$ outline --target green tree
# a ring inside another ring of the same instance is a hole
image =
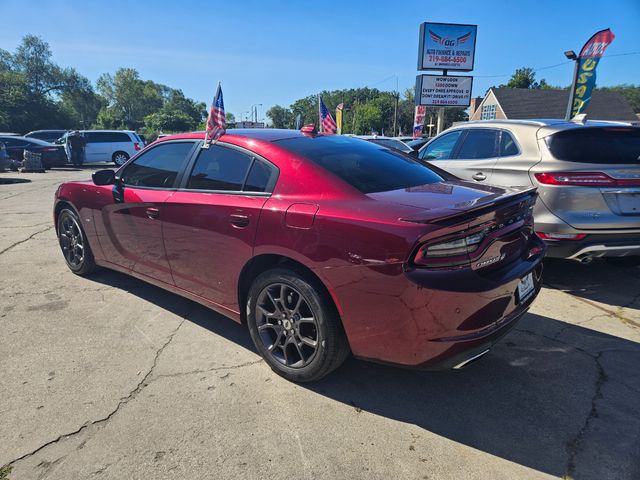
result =
[[[85,118],[87,124],[92,123],[97,111],[96,103],[97,99],[89,81],[72,68],[63,68],[52,62],[52,53],[48,44],[35,35],[26,35],[14,53],[0,49],[0,70],[3,86],[0,98],[0,117],[6,129],[21,132],[41,128],[64,128],[77,127],[80,118]]]
[[[629,103],[633,109],[635,113],[640,113],[640,85],[626,84],[619,85],[608,87],[598,87],[598,90],[608,91],[612,91],[620,93]]]
[[[535,71],[531,68],[527,67],[523,67],[516,70],[506,85],[501,85],[501,87],[517,88],[532,89],[547,89],[554,88],[547,84],[546,79],[541,79],[539,83],[536,80]]]
[[[226,112],[225,115],[225,117],[227,125],[234,124],[236,123],[236,119],[234,114],[230,112]]]
[[[275,105],[266,111],[266,116],[271,120],[271,124],[273,128],[292,128],[293,126],[294,117],[291,110],[278,105]]]

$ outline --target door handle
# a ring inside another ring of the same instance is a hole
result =
[[[476,172],[472,177],[474,180],[479,181],[483,181],[486,179],[486,175],[481,172]]]
[[[157,219],[159,216],[159,210],[156,208],[147,208],[145,211],[147,217],[151,219]]]
[[[229,221],[234,227],[239,228],[243,228],[248,226],[250,222],[249,218],[247,215],[235,214],[231,214],[229,217]]]

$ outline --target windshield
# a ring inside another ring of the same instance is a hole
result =
[[[559,132],[549,136],[545,140],[550,151],[556,159],[566,161],[573,162],[599,164],[635,164],[640,165],[640,128],[628,127],[593,127],[589,128],[578,128]]]
[[[372,193],[400,189],[439,182],[444,179],[428,167],[397,151],[388,149],[370,142],[364,142],[358,139],[336,135],[334,136],[299,137],[275,141],[278,145],[315,163],[337,176],[363,193]]]

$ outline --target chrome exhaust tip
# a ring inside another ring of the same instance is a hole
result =
[[[453,369],[460,369],[479,359],[479,358],[483,356],[490,351],[490,349],[486,349],[486,350],[474,355],[467,359],[454,366]]]

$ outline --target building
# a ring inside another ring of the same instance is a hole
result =
[[[569,90],[551,89],[522,89],[502,87],[494,88],[489,89],[484,98],[480,97],[472,98],[469,110],[469,120],[516,119],[564,119],[568,102]],[[589,120],[621,121],[640,125],[640,118],[634,112],[631,106],[621,94],[617,92],[595,90],[586,112]]]

